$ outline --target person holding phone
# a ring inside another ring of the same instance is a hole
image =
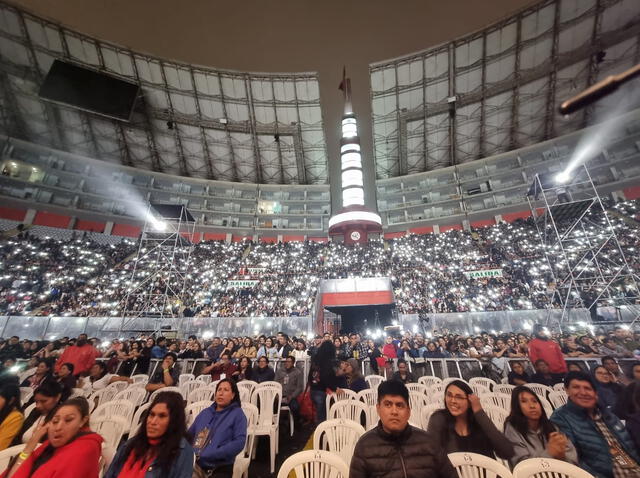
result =
[[[551,458],[565,461],[577,465],[578,459],[576,449],[568,438],[549,420],[538,396],[529,388],[521,385],[516,387],[512,392],[511,405],[511,412],[505,423],[505,436],[513,444],[515,453],[513,457],[509,460],[512,467],[523,460],[531,458]]]

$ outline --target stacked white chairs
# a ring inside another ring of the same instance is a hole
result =
[[[564,461],[548,458],[531,458],[520,462],[515,467],[513,471],[513,478],[595,478],[593,475],[574,465]]]
[[[137,387],[128,387],[114,396],[113,400],[126,400],[131,402],[137,408],[143,403],[147,393],[143,388]]]
[[[189,373],[184,373],[179,375],[178,385],[179,387],[183,385],[185,382],[190,381],[195,379],[195,377],[193,374]]]
[[[200,381],[193,380],[189,380],[182,383],[179,388],[183,397],[188,398],[193,391],[202,388],[206,387],[206,384]]]
[[[373,389],[369,388],[370,389],[365,389],[357,393],[357,399],[369,406],[376,406],[377,402],[378,393],[377,395],[377,389]]]
[[[233,478],[247,478],[255,436],[252,431],[257,424],[259,412],[256,406],[249,403],[242,404],[242,409],[245,415],[247,422],[247,436],[244,448],[235,458],[233,469]]]
[[[434,385],[441,385],[443,380],[438,377],[432,376],[423,376],[418,379],[418,383],[425,385],[425,387],[429,388]]]
[[[474,377],[469,380],[469,383],[475,394],[483,393],[488,392],[492,392],[496,384],[493,380],[483,377]]]
[[[384,381],[385,381],[385,377],[378,375],[369,375],[365,377],[365,380],[369,386],[369,388],[373,389],[377,391],[379,385]]]
[[[286,459],[283,463],[277,475],[277,478],[288,478],[291,472],[295,473],[296,478],[348,478],[349,474],[349,467],[339,456],[330,452],[323,450],[307,450],[295,454]]]
[[[207,374],[203,374],[196,377],[195,380],[201,381],[205,383],[206,384],[210,384],[212,380],[212,379],[211,375]]]
[[[538,397],[542,398],[547,399],[549,393],[553,391],[554,390],[550,387],[543,384],[533,383],[527,383],[525,386],[530,389],[534,391]]]
[[[113,400],[100,405],[91,413],[91,419],[103,417],[120,417],[127,421],[127,423],[131,423],[133,419],[135,410],[134,404],[126,400]]]
[[[511,395],[513,390],[515,387],[515,385],[507,384],[496,384],[493,389],[493,393],[498,393]]]
[[[144,414],[148,409],[151,405],[151,402],[147,402],[139,407],[134,414],[131,423],[131,429],[128,435],[131,437],[136,434],[139,428],[142,424],[141,421]]]
[[[198,415],[201,412],[205,409],[211,406],[215,402],[208,400],[201,401],[195,402],[187,406],[185,410],[186,419],[187,423],[187,428],[189,428],[193,423],[195,419]]]
[[[564,383],[558,383],[554,384],[552,388],[553,388],[554,391],[565,391],[565,387]]]
[[[504,394],[500,393],[484,393],[479,395],[480,401],[483,408],[492,405],[510,411],[511,405],[511,395]]]
[[[207,386],[203,386],[205,387],[198,388],[192,391],[189,395],[187,400],[189,404],[190,404],[202,401],[213,401],[214,390],[213,390]]]
[[[508,415],[509,417],[510,410],[506,409],[493,405],[486,404],[488,405],[483,405],[483,409],[488,416],[496,427],[500,431],[504,430],[504,424]]]
[[[20,403],[23,404],[27,403],[32,397],[33,395],[34,390],[30,387],[20,387]]]
[[[342,400],[333,404],[330,409],[328,416],[331,419],[338,419],[351,420],[359,424],[363,423],[363,416],[364,418],[365,428],[370,430],[370,414],[369,407],[359,400]]]
[[[258,423],[255,427],[253,432],[255,436],[268,436],[270,444],[270,469],[273,474],[275,467],[275,457],[278,451],[279,420],[281,407],[282,393],[282,387],[280,383],[272,381],[268,381],[260,384],[255,388],[251,398],[251,403],[257,407],[259,411]],[[253,454],[255,456],[255,441]]]
[[[556,409],[566,404],[568,400],[568,396],[564,390],[558,391],[555,390],[549,393],[549,401],[555,410]]]
[[[409,394],[411,412],[410,423],[417,427],[421,427],[421,422],[422,410],[430,404],[428,400],[426,395],[422,393],[410,391]]]
[[[243,380],[239,382],[238,381],[237,385],[240,395],[240,399],[241,403],[250,402],[251,396],[253,392],[258,384],[257,382],[249,380]]]
[[[409,391],[412,392],[420,393],[421,394],[426,395],[427,391],[427,389],[425,385],[418,383],[407,383],[406,386]]]
[[[497,461],[486,456],[478,454],[466,452],[456,452],[448,454],[449,459],[454,468],[455,468],[459,478],[514,478],[509,469]]]
[[[149,376],[145,374],[137,374],[130,377],[133,381],[132,384],[136,384],[140,383],[147,384],[149,380]]]
[[[96,417],[92,415],[90,418],[90,424],[91,430],[102,436],[105,445],[115,450],[118,446],[122,438],[130,430],[130,422],[119,416],[104,416]]]
[[[182,395],[182,390],[178,387],[164,387],[154,391],[150,396],[148,401],[151,402],[154,400],[155,396],[159,394],[159,393],[168,392],[174,392],[178,393]],[[184,395],[183,398],[184,400]]]
[[[357,393],[351,390],[347,389],[341,389],[332,394],[327,394],[326,399],[326,411],[328,416],[331,406],[335,403],[339,401],[346,400],[357,400]]]
[[[354,452],[355,446],[360,437],[365,433],[365,429],[359,424],[350,420],[337,419],[327,420],[318,425],[313,436],[313,449],[318,450],[325,450],[336,454],[342,458],[347,465],[349,465]]]
[[[434,412],[443,408],[442,406],[438,404],[430,403],[423,407],[420,413],[420,426],[423,430],[427,430],[430,418]],[[412,410],[411,414],[413,417],[414,411]]]

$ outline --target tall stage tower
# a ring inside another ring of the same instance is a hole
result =
[[[329,219],[329,235],[343,238],[345,244],[367,243],[369,234],[382,233],[382,222],[378,213],[365,207],[364,183],[360,140],[358,134],[356,116],[352,108],[350,79],[346,77],[345,71],[340,87],[344,95],[344,111],[342,119],[342,136],[340,144],[342,209]]]

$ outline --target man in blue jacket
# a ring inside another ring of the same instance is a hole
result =
[[[550,418],[570,440],[578,451],[579,466],[599,478],[623,478],[640,477],[640,468],[638,452],[631,438],[618,418],[609,411],[598,407],[596,390],[592,377],[582,372],[569,372],[565,379],[565,386],[569,399],[567,404],[557,409]]]
[[[233,467],[236,456],[244,449],[247,433],[247,421],[240,404],[240,398],[237,386],[232,380],[225,378],[218,383],[216,390],[214,403],[199,414],[188,431],[194,438],[193,448],[196,454],[196,463],[206,472],[213,470],[215,477],[232,477]]]

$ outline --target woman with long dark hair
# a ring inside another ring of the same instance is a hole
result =
[[[20,410],[21,406],[20,401],[20,391],[18,386],[13,384],[5,384],[0,390],[0,451],[8,448],[20,430],[25,417]]]
[[[63,391],[62,387],[56,380],[48,380],[38,387],[34,393],[35,408],[25,419],[20,430],[14,439],[12,445],[17,445],[21,443],[26,443],[40,426],[51,418],[52,412],[60,405]]]
[[[38,359],[38,363],[36,367],[35,373],[26,378],[20,385],[22,387],[30,387],[35,390],[45,381],[53,378],[52,371],[52,361],[45,359]]]
[[[197,457],[196,464],[206,474],[212,471],[215,478],[231,478],[233,473],[233,465],[236,455],[244,448],[247,430],[247,421],[240,404],[240,395],[236,384],[230,377],[219,381],[216,388],[214,403],[198,415],[189,430],[190,435],[194,437],[193,446]]]
[[[578,464],[577,453],[572,443],[564,434],[560,433],[556,427],[548,418],[540,400],[536,394],[526,386],[520,385],[512,390],[511,405],[511,412],[505,423],[505,436],[513,444],[515,455],[509,460],[512,467],[524,459],[544,457],[567,461],[573,464]]]
[[[318,349],[315,356],[312,356],[309,374],[309,378],[311,398],[315,405],[316,409],[316,418],[317,424],[326,420],[326,389],[334,391],[338,388],[337,374],[336,348],[332,341],[324,341]]]
[[[102,437],[88,428],[89,416],[89,405],[85,398],[77,397],[64,402],[55,412],[51,420],[38,428],[29,440],[15,462],[2,474],[0,478],[48,478],[52,477],[61,478],[98,478],[101,452]],[[47,440],[39,447],[40,440],[47,435]]]
[[[440,443],[441,448],[447,453],[456,452],[472,452],[494,458],[494,452],[499,458],[510,459],[514,453],[513,446],[495,426],[491,420],[482,409],[479,397],[475,395],[467,383],[456,379],[445,387],[445,408],[434,413],[429,420],[428,430]]]
[[[232,378],[237,382],[244,380],[252,380],[252,367],[251,358],[244,356],[239,361],[237,370],[232,374]]]
[[[149,476],[167,478],[191,478],[193,470],[194,451],[187,439],[185,411],[182,396],[175,392],[160,392],[155,398],[145,415],[143,423],[136,435],[121,446],[110,466],[104,478],[136,478]]]

